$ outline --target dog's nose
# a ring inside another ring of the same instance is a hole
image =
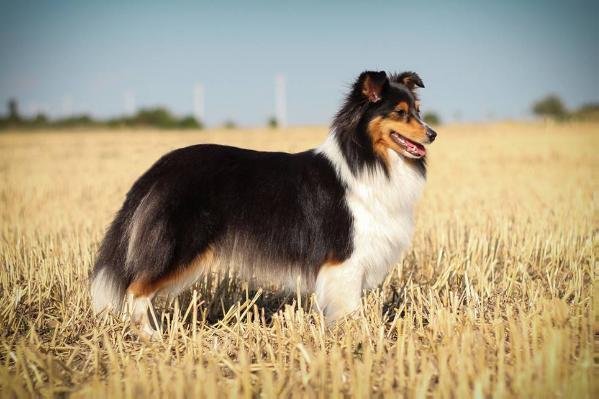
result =
[[[429,139],[430,142],[432,143],[435,139],[437,135],[437,134],[434,130],[429,127],[427,127],[426,130],[426,134]]]

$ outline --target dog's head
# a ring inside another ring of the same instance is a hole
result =
[[[355,82],[343,107],[337,115],[333,126],[337,130],[342,130],[343,140],[352,142],[362,147],[370,147],[373,153],[384,165],[388,164],[388,152],[389,148],[405,158],[418,159],[423,158],[426,154],[425,145],[433,142],[437,133],[420,118],[419,102],[415,92],[416,88],[425,86],[417,73],[410,72],[388,75],[383,71],[377,72],[367,71],[360,74]]]
[[[399,154],[409,158],[421,158],[425,156],[426,152],[424,145],[429,144],[436,138],[436,132],[423,122],[420,116],[419,102],[414,91],[416,87],[425,87],[419,76],[413,72],[406,72],[388,77],[385,72],[363,72],[357,80],[355,90],[359,90],[361,94],[368,103],[363,117],[366,121],[367,131],[371,138],[375,151],[385,157],[386,149],[390,148]]]

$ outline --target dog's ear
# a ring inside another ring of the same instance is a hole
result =
[[[399,74],[394,80],[397,82],[403,84],[413,91],[415,87],[425,88],[425,87],[420,77],[414,72],[409,71]]]
[[[375,103],[381,100],[382,94],[384,90],[388,85],[389,83],[387,75],[384,71],[377,72],[371,71],[366,71],[361,73],[355,86],[356,90],[359,90],[362,95],[367,98],[369,102]]]

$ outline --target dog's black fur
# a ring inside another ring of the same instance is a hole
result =
[[[267,261],[285,267],[292,265],[301,266],[306,281],[313,281],[320,266],[330,257],[340,261],[347,258],[353,246],[350,240],[351,217],[344,204],[344,189],[329,161],[322,155],[309,151],[296,154],[261,152],[219,145],[196,145],[173,151],[160,159],[134,184],[102,243],[96,263],[96,270],[107,266],[126,287],[134,280],[141,277],[150,280],[158,279],[180,267],[184,267],[211,244],[216,253],[227,250],[237,234],[251,239],[243,249],[250,264]],[[134,257],[127,259],[129,240],[127,230],[142,199],[149,195],[152,204],[143,221]]]

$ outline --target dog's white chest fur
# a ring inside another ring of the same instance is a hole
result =
[[[404,251],[410,246],[413,230],[413,208],[420,195],[424,182],[423,176],[412,166],[406,163],[401,157],[389,149],[389,159],[392,161],[389,178],[381,171],[374,173],[366,173],[356,178],[348,188],[347,203],[354,218],[353,231],[353,239],[354,249],[351,260],[356,263],[362,265],[364,273],[364,288],[374,288],[383,281],[392,266],[397,262]]]
[[[382,170],[370,171],[366,170],[357,176],[352,174],[332,134],[319,150],[327,156],[334,164],[340,177],[348,186],[346,201],[353,218],[353,251],[351,257],[343,264],[363,276],[362,288],[374,288],[384,280],[391,268],[400,258],[403,252],[410,246],[413,230],[413,209],[420,196],[425,180],[421,172],[413,165],[393,151],[389,149],[389,177]]]

